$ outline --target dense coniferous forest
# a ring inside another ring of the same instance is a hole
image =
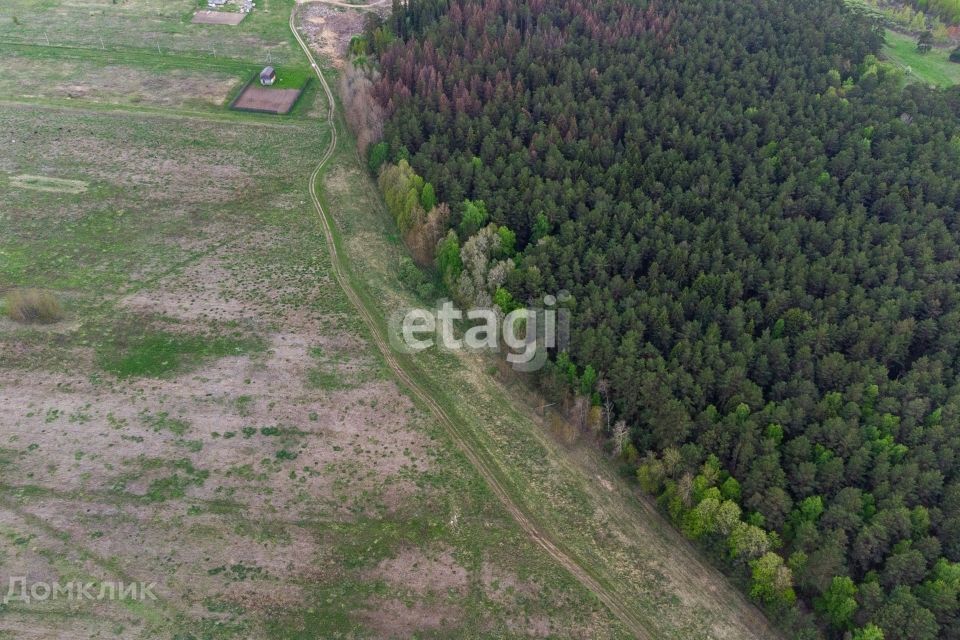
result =
[[[557,354],[540,381],[550,399],[579,398],[600,409],[596,427],[678,526],[712,553],[794,637],[912,640],[960,637],[960,252],[960,92],[905,86],[897,72],[876,59],[883,32],[832,0],[409,0],[381,25],[372,20],[358,50],[377,59],[371,92],[386,114],[382,143],[371,147],[371,162],[405,231],[430,230],[428,256],[460,297],[508,307],[565,289],[574,294],[570,353]]]

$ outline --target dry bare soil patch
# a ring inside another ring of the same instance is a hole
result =
[[[337,67],[341,67],[351,39],[357,34],[362,32],[365,18],[363,12],[319,3],[305,4],[298,10],[301,14],[301,28],[311,48],[329,60]]]
[[[301,94],[301,89],[276,89],[263,87],[251,84],[238,97],[232,105],[233,108],[245,110],[272,113],[283,115],[289,113]]]

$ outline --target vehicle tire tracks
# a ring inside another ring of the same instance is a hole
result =
[[[289,27],[310,63],[322,86],[328,102],[327,120],[330,128],[330,143],[310,176],[309,183],[310,196],[322,227],[336,280],[361,317],[382,357],[395,376],[415,398],[428,408],[509,513],[531,539],[601,601],[637,639],[654,640],[645,624],[619,595],[603,585],[548,534],[540,528],[524,510],[514,501],[497,476],[449,414],[398,360],[376,319],[375,312],[369,308],[356,291],[348,275],[345,261],[338,249],[334,233],[334,222],[317,195],[317,180],[335,152],[338,142],[335,98],[314,56],[296,28],[296,6],[291,11]]]

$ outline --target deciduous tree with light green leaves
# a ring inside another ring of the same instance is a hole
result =
[[[400,230],[405,233],[425,221],[426,213],[420,204],[421,198],[420,194],[424,184],[422,177],[418,176],[406,160],[401,160],[397,165],[386,165],[380,175],[379,184],[384,196],[388,208],[394,217]]]
[[[732,557],[747,561],[760,557],[770,549],[770,541],[766,532],[758,526],[744,522],[739,522],[734,527],[727,539],[727,545]]]
[[[427,181],[423,186],[420,197],[420,203],[425,212],[430,212],[437,204],[437,197],[433,185]]]
[[[796,597],[793,587],[793,578],[792,571],[785,565],[782,557],[772,552],[767,552],[758,559],[751,562],[752,578],[751,595],[765,604],[777,607],[788,607],[794,604]]]
[[[444,281],[449,287],[459,279],[463,266],[459,241],[455,232],[451,229],[445,238],[441,240],[438,246],[436,260],[438,269]]]
[[[862,628],[855,630],[852,635],[852,640],[885,640],[885,636],[881,628],[873,624],[869,624]]]
[[[388,146],[384,141],[371,146],[369,153],[369,166],[370,170],[375,176],[379,174],[380,170],[387,161],[388,157]]]
[[[817,602],[817,607],[824,613],[831,625],[840,630],[849,629],[852,624],[854,614],[859,606],[856,599],[857,587],[849,576],[837,576],[832,579],[830,586]]]
[[[474,201],[466,200],[463,205],[464,209],[460,225],[460,234],[463,239],[468,239],[480,229],[484,226],[489,218],[485,203],[481,200]]]

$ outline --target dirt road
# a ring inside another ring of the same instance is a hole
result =
[[[295,25],[296,9],[290,16],[290,28],[322,85],[329,104],[327,117],[331,133],[330,144],[311,175],[309,188],[312,201],[322,225],[337,281],[360,315],[385,361],[399,381],[421,402],[427,407],[470,461],[508,511],[529,536],[557,562],[569,571],[579,582],[596,595],[637,638],[653,640],[646,628],[631,610],[630,606],[598,582],[589,571],[570,556],[545,532],[540,530],[526,513],[515,503],[496,477],[495,473],[474,449],[448,414],[415,379],[416,373],[408,371],[398,360],[375,318],[375,311],[368,308],[351,283],[335,240],[332,219],[325,210],[317,196],[317,178],[336,150],[338,137],[334,96],[311,51],[297,30]]]

